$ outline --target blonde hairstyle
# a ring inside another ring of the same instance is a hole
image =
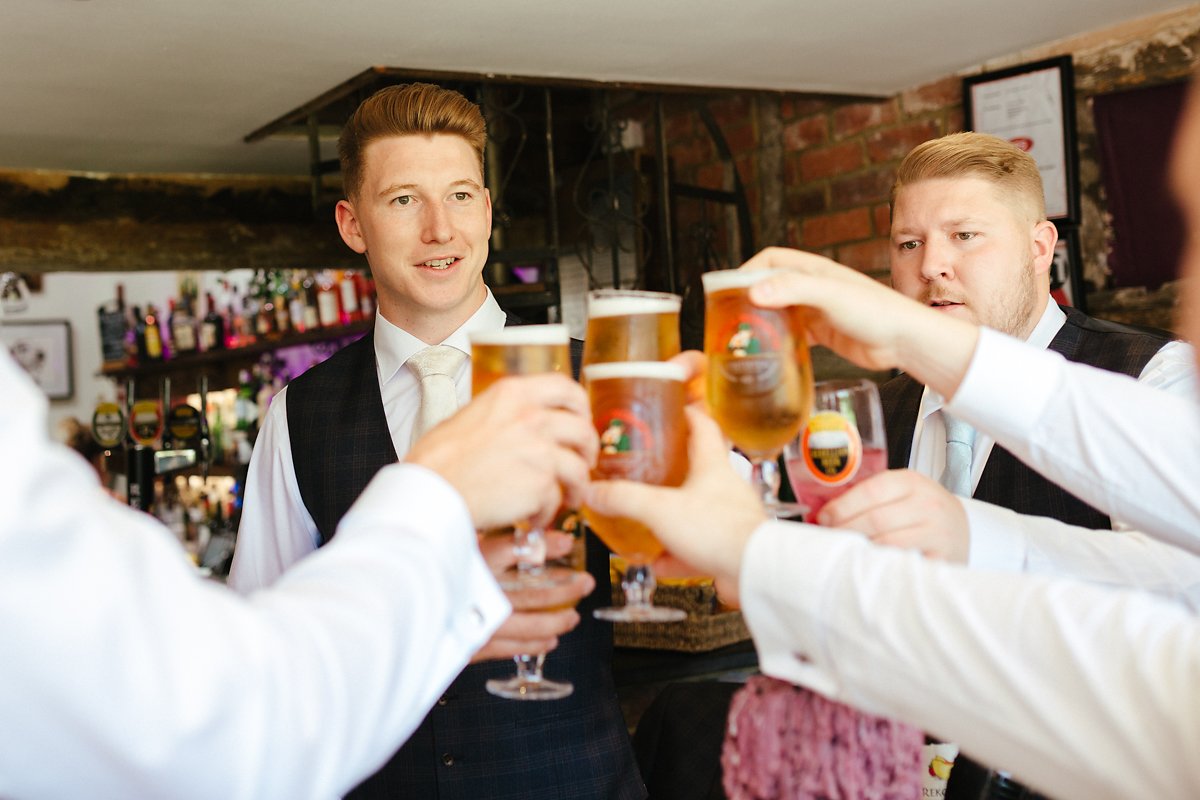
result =
[[[486,139],[485,122],[479,107],[456,91],[425,83],[414,83],[383,88],[362,102],[346,124],[339,137],[338,150],[344,189],[347,197],[353,198],[362,187],[364,151],[371,142],[386,137],[419,134],[449,134],[461,136],[477,153],[482,174]]]
[[[893,211],[898,193],[907,185],[928,179],[945,178],[977,177],[991,182],[1020,210],[1030,215],[1035,223],[1046,219],[1043,185],[1036,162],[1030,155],[1009,142],[992,135],[973,132],[962,132],[927,141],[913,149],[904,159],[898,169],[891,195],[891,204]]]

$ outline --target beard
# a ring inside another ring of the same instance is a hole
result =
[[[1012,292],[998,303],[990,320],[980,320],[980,322],[1001,332],[1022,340],[1026,340],[1038,321],[1035,314],[1038,305],[1039,293],[1037,277],[1035,276],[1032,257],[1030,257],[1020,275],[1019,283],[1014,287]]]

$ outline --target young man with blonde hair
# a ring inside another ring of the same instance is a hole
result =
[[[426,84],[386,87],[363,102],[345,127],[338,143],[346,196],[335,209],[339,233],[350,248],[367,257],[378,291],[378,314],[373,332],[290,383],[272,403],[250,467],[242,528],[230,579],[241,592],[268,585],[293,563],[329,540],[343,514],[375,472],[404,455],[424,424],[421,383],[412,365],[434,348],[451,356],[447,371],[460,405],[470,398],[469,334],[510,324],[481,277],[488,255],[492,208],[482,175],[486,128],[480,109],[457,92]],[[512,660],[473,664],[454,681],[416,732],[384,768],[355,791],[350,797],[491,798],[640,798],[645,797],[611,677],[611,628],[594,620],[589,610],[609,593],[608,560],[599,543],[589,542],[589,564],[598,588],[580,607],[581,624],[562,639],[546,663],[547,676],[572,681],[574,695],[558,701],[524,702],[493,697],[484,690],[487,679],[512,676]],[[494,639],[483,657],[516,656],[512,642]]]

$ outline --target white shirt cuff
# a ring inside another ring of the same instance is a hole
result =
[[[463,582],[459,588],[472,600],[452,621],[454,633],[484,643],[509,616],[511,607],[479,551],[474,525],[464,501],[459,493],[436,472],[415,464],[400,463],[385,467],[377,473],[340,523],[337,538],[352,536],[358,531],[395,527],[397,515],[405,516],[405,534],[420,536],[439,553],[441,563],[461,563]],[[420,502],[398,503],[398,498],[420,498]]]
[[[1012,572],[1023,571],[1026,557],[1025,538],[1014,525],[1016,515],[1011,511],[981,501],[959,498],[967,514],[969,534],[969,547],[967,567]]]

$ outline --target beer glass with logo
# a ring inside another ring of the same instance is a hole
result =
[[[664,361],[680,353],[679,316],[682,298],[674,294],[635,290],[613,289],[599,289],[589,293],[587,297],[588,320],[584,346],[583,365],[621,361]]]
[[[527,326],[510,326],[490,331],[472,333],[470,337],[472,352],[472,395],[477,396],[502,377],[547,372],[570,373],[569,335],[565,325],[531,325]],[[510,679],[494,679],[487,681],[486,688],[492,694],[509,699],[530,700],[555,700],[571,695],[574,687],[571,683],[547,680],[542,673],[545,654],[515,656],[517,675]],[[544,530],[525,524],[515,526],[514,537],[517,560],[517,577],[513,580],[500,580],[501,586],[507,591],[519,594],[523,591],[533,594],[556,579],[545,567],[546,548]]]
[[[625,479],[666,486],[680,486],[687,476],[687,423],[684,415],[686,370],[681,365],[662,362],[614,362],[584,366],[593,419],[602,445],[592,479]],[[598,514],[585,506],[582,513],[589,526],[613,552],[628,563],[622,582],[626,605],[594,610],[595,617],[611,621],[646,622],[678,621],[687,617],[683,610],[652,605],[656,583],[651,564],[665,549],[650,529],[633,521]]]
[[[827,502],[873,474],[887,469],[886,439],[879,393],[875,382],[865,379],[826,380],[815,384],[813,412],[798,435],[785,448],[786,472],[798,503],[807,507],[804,518],[810,522]]]
[[[768,512],[779,518],[793,516],[802,510],[799,505],[781,503],[778,498],[780,472],[775,463],[787,442],[796,436],[807,418],[812,400],[812,375],[802,310],[798,308],[767,309],[756,306],[749,299],[749,287],[772,273],[768,271],[722,270],[702,274],[706,302],[705,351],[708,361],[706,376],[706,394],[708,409],[732,444],[752,462],[752,481]]]

